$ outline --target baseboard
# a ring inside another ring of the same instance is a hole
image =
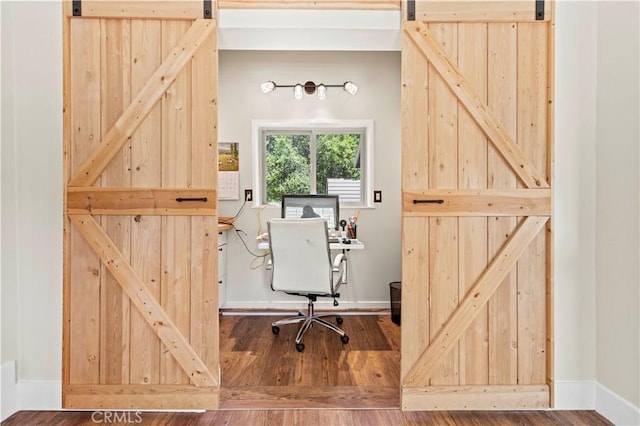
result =
[[[305,301],[279,301],[275,302],[265,301],[260,301],[256,302],[228,302],[224,303],[221,309],[227,309],[253,311],[258,311],[262,310],[266,311],[281,310],[286,311],[300,309],[305,309],[307,305]],[[317,309],[321,310],[328,309],[336,309],[341,311],[354,310],[366,311],[381,310],[389,310],[389,301],[353,302],[339,301],[339,306],[334,308],[332,300],[319,300],[315,305]]]
[[[635,426],[640,425],[640,408],[635,406],[596,381],[556,381],[555,386],[555,401],[554,408],[560,410],[594,410],[616,425],[621,426]]]
[[[18,381],[16,373],[16,362],[12,361],[0,365],[1,387],[1,392],[0,421],[3,421],[18,411],[29,410],[45,411],[46,410],[61,410],[61,381]]]
[[[596,406],[596,387],[597,383],[594,381],[555,381],[554,392],[555,397],[554,404],[554,408],[560,410],[594,410]]]
[[[62,395],[61,394],[62,386],[60,381],[18,381],[20,396],[20,410],[37,410],[41,411],[56,410],[61,410]]]
[[[1,389],[0,394],[1,398],[0,405],[0,421],[3,421],[19,410],[19,393],[18,384],[16,378],[16,364],[14,360],[0,365],[0,372]]]
[[[594,381],[556,381],[555,386],[555,409],[562,410],[595,410],[599,413],[618,426],[632,426],[640,425],[640,409],[622,398],[604,386]],[[4,421],[17,411],[26,410],[44,411],[49,410],[61,410],[61,381],[16,381],[16,365],[13,361],[0,365],[1,392],[0,421]]]
[[[640,425],[640,407],[637,407],[619,396],[603,385],[597,383],[595,389],[596,411],[618,426],[635,426]]]

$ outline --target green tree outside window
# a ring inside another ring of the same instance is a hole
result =
[[[266,202],[271,203],[278,203],[284,194],[327,194],[327,179],[342,179],[348,181],[358,181],[361,176],[359,160],[360,134],[318,133],[309,132],[301,134],[284,134],[270,133],[266,134],[265,167],[266,189]],[[313,180],[312,171],[315,167],[315,191],[310,191]]]
[[[316,188],[317,194],[327,194],[327,180],[331,178],[353,180],[360,180],[360,168],[356,167],[358,148],[360,144],[360,135],[354,134],[320,134],[316,140],[316,161],[317,173]]]

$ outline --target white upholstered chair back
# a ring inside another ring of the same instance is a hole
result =
[[[299,294],[303,295],[308,294],[329,295],[333,293],[333,268],[329,246],[327,220],[319,218],[297,219],[285,219],[275,218],[268,221],[268,230],[272,264],[271,277],[271,286],[273,290]]]

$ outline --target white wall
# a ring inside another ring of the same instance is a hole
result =
[[[595,237],[595,185],[596,181],[595,160],[596,86],[597,55],[595,47],[597,43],[597,2],[556,2],[556,20],[555,143],[554,230],[555,234],[554,280],[555,314],[555,359],[556,381],[595,380]]]
[[[349,255],[350,284],[341,289],[341,306],[389,307],[389,282],[399,280],[401,276],[400,224],[400,52],[313,52],[291,51],[220,51],[219,134],[221,141],[240,142],[240,190],[252,188],[252,170],[251,119],[372,119],[374,123],[374,187],[383,192],[383,202],[370,209],[361,209],[358,225],[359,237],[366,245],[365,251],[352,251]],[[266,268],[249,269],[254,258],[245,248],[235,232],[229,232],[228,238],[226,307],[244,308],[261,307],[280,307],[284,301],[294,301],[305,306],[304,300],[270,290]],[[328,88],[327,100],[321,101],[314,96],[306,96],[301,100],[294,100],[292,89],[278,89],[266,95],[260,91],[260,84],[270,79],[279,84],[293,84],[310,80],[317,83],[338,84],[351,80],[359,86],[359,92],[353,97],[339,88]],[[256,248],[255,237],[266,230],[266,220],[280,215],[279,208],[269,207],[264,210],[246,207],[234,224],[247,234],[245,238],[253,252],[263,253]],[[243,202],[220,201],[220,215],[234,216]],[[340,216],[346,218],[354,214],[354,209],[341,209]]]
[[[4,98],[2,96],[2,75],[4,74],[2,71],[2,66],[0,63],[0,177],[2,174],[2,149],[1,151],[2,143],[2,101]],[[2,334],[2,267],[2,259],[0,259],[0,334]],[[2,351],[2,340],[0,337],[0,384],[3,382],[2,366],[3,362]],[[0,52],[2,52],[2,44],[3,40],[2,33],[2,5],[0,2]],[[2,212],[2,189],[0,184],[0,212]],[[2,224],[0,219],[0,247],[2,240]],[[2,415],[2,404],[0,403],[0,421],[5,418]],[[0,385],[0,402],[2,400],[2,386]]]
[[[640,29],[640,8],[638,2],[605,1],[598,4],[598,30],[597,131],[596,233],[597,329],[597,381],[636,406],[640,407],[640,210]]]
[[[3,34],[2,67],[3,90],[2,185],[2,226],[5,231],[2,236],[2,286],[3,344],[2,361],[18,360],[18,374],[21,379],[34,380],[59,380],[61,368],[62,268],[62,49],[61,5],[55,2],[3,2],[2,30]]]
[[[556,382],[592,383],[597,379],[638,407],[637,394],[631,383],[639,355],[619,354],[627,350],[626,341],[637,342],[638,330],[633,328],[633,312],[638,312],[637,274],[638,202],[637,176],[631,171],[638,168],[637,128],[627,121],[623,131],[614,127],[623,121],[614,115],[617,102],[606,100],[611,92],[623,99],[637,89],[637,68],[633,79],[632,70],[624,69],[617,77],[597,80],[594,67],[600,61],[599,71],[608,75],[616,67],[614,60],[633,68],[632,58],[606,56],[619,49],[613,42],[621,30],[635,27],[623,16],[611,15],[593,2],[557,2],[556,148],[555,263],[555,336]],[[2,363],[16,359],[21,382],[60,380],[61,314],[62,133],[61,124],[61,27],[60,4],[53,2],[2,3],[1,27],[2,35],[2,215],[2,301]],[[383,223],[380,216],[398,214],[399,202],[392,201],[400,178],[376,169],[376,187],[383,190],[384,202],[377,210],[362,212],[362,233],[380,231],[366,222]],[[241,129],[226,126],[235,119],[221,111],[220,136],[241,142],[241,161],[247,161],[248,123],[240,123]],[[384,160],[385,142],[393,146],[397,130],[389,129],[387,136],[377,137],[376,160],[399,164],[399,156],[393,148]],[[271,63],[274,80],[288,72],[309,75],[317,69],[308,63],[299,69],[284,70]],[[256,229],[255,211],[249,210],[238,221],[252,239]],[[630,184],[619,191],[630,200],[618,197],[609,204],[610,184]],[[595,84],[606,85],[599,90],[598,143],[596,152]],[[629,304],[628,322],[616,316],[622,300]],[[234,214],[239,204],[224,202],[222,214]],[[240,280],[237,267],[229,264],[231,283]],[[372,65],[360,83],[376,77],[377,68]],[[238,268],[246,268],[250,258],[240,251]],[[596,255],[596,190],[599,198],[597,238],[600,248]],[[250,272],[248,285],[260,284],[259,272]],[[624,226],[609,233],[608,224],[619,219]],[[607,218],[623,206],[631,215]],[[54,386],[38,396],[57,399]],[[396,275],[391,273],[375,280],[383,286]],[[243,175],[241,188],[250,188],[250,178]],[[228,102],[228,93],[221,87],[220,102]],[[598,306],[596,310],[596,268],[598,268]],[[624,247],[620,258],[607,254]],[[613,52],[602,52],[596,47],[599,36],[600,45]],[[367,93],[361,93],[349,102],[359,102]],[[252,81],[262,81],[265,77],[251,74]],[[609,304],[608,291],[617,298]],[[593,398],[583,408],[594,408]],[[624,178],[617,166],[625,165]],[[597,359],[595,337],[598,322]],[[598,175],[594,174],[598,153]],[[233,236],[231,246],[239,246]],[[624,333],[607,337],[618,330]],[[630,142],[635,133],[636,145]],[[10,49],[12,39],[16,50]],[[44,408],[36,403],[32,408]]]
[[[399,11],[372,11],[344,10],[340,11],[324,10],[320,19],[316,10],[268,10],[224,9],[219,11],[219,50],[284,50],[343,51],[399,51],[401,40],[400,26],[401,18]]]
[[[0,291],[2,298],[0,308],[1,315],[0,319],[2,340],[3,344],[0,359],[2,363],[17,358],[17,329],[14,325],[17,316],[16,295],[17,288],[15,251],[9,248],[15,246],[15,223],[16,219],[15,208],[15,172],[14,159],[15,155],[13,115],[13,101],[14,97],[12,61],[4,60],[8,56],[13,57],[12,40],[12,21],[8,18],[12,12],[11,3],[1,2],[0,7],[3,11],[0,22],[2,32],[0,48],[2,59],[0,63],[2,93],[1,104],[2,112],[0,137],[2,142],[0,154],[1,165],[0,192],[2,196],[0,224],[3,230],[0,247],[2,251],[0,276],[2,287]]]

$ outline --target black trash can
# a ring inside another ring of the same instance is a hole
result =
[[[401,282],[390,282],[390,292],[391,314],[391,319],[395,324],[400,325],[401,323]]]

